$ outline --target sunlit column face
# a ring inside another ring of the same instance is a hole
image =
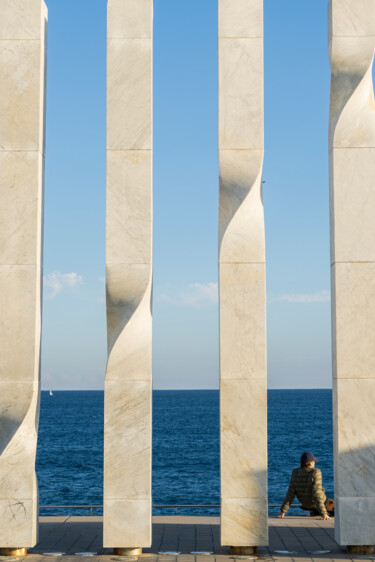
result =
[[[218,28],[219,42],[219,153],[220,187],[219,244],[220,312],[221,468],[221,540],[223,545],[248,547],[268,545],[267,504],[267,398],[265,292],[265,257],[264,218],[261,192],[262,180],[263,150],[263,0],[219,0]]]
[[[0,216],[0,306],[1,312],[0,335],[0,505],[0,548],[31,547],[36,544],[38,535],[38,495],[35,470],[40,383],[41,284],[42,228],[44,157],[45,50],[45,36],[47,24],[47,10],[42,0],[0,0],[0,191],[1,195]]]
[[[334,445],[336,540],[342,545],[375,545],[375,531],[373,523],[375,517],[375,429],[373,407],[375,396],[375,227],[375,109],[372,78],[372,68],[375,44],[375,3],[370,0],[331,0],[329,7],[329,47],[331,68],[330,142],[331,256],[334,425]]]
[[[151,547],[151,394],[152,390],[151,369],[151,297],[152,275],[152,18],[153,0],[108,0],[107,41],[107,174],[106,267],[108,358],[105,387],[104,490],[104,546],[119,548]]]

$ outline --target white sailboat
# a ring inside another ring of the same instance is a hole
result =
[[[50,390],[49,393],[50,396],[53,396],[52,390]]]

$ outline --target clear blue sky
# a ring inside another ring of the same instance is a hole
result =
[[[154,388],[217,388],[219,379],[217,283],[218,171],[217,154],[217,0],[154,0],[154,257],[153,364]],[[268,321],[268,379],[270,388],[322,388],[331,386],[328,155],[329,66],[327,48],[327,0],[300,2],[293,0],[264,0],[265,69],[265,132],[264,199],[266,226]],[[47,96],[47,145],[45,199],[43,331],[42,348],[42,386],[48,389],[103,389],[106,359],[105,276],[105,224],[106,0],[47,0],[49,14]]]

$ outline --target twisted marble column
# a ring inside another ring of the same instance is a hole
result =
[[[107,198],[106,265],[108,346],[108,360],[105,387],[104,479],[104,547],[116,547],[118,553],[130,553],[137,548],[151,546],[151,457],[152,453],[151,434],[152,426],[151,409],[152,391],[151,368],[151,337],[152,333],[151,304],[152,272],[152,8],[152,0],[108,0],[107,75]]]
[[[16,547],[31,547],[36,544],[38,535],[38,490],[35,471],[35,461],[39,412],[40,380],[41,290],[44,145],[45,63],[47,12],[44,2],[40,0],[0,0],[0,280],[0,308],[1,312],[0,333],[0,552],[4,554]]]
[[[267,412],[265,288],[265,245],[262,194],[263,135],[263,0],[219,0],[219,157],[220,191],[219,236],[221,409],[220,417],[221,431],[221,540],[223,545],[231,545],[238,552],[251,552],[255,546],[268,545],[267,504]]]
[[[372,76],[375,42],[375,0],[332,0],[329,4],[329,46],[331,65],[330,145],[331,247],[333,368],[334,426],[335,524],[336,541],[343,545],[375,545],[375,422],[374,413],[375,391],[375,145],[375,109]]]

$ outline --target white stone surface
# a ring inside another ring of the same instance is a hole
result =
[[[236,498],[234,499],[223,499],[221,509],[221,541],[223,545],[229,545],[233,543],[233,537],[237,538],[235,546],[268,546],[268,521],[267,504],[263,499],[252,498],[250,499]]]
[[[130,381],[151,380],[151,357],[152,321],[150,304],[151,298],[151,288],[152,282],[150,265],[136,264],[132,265],[122,264],[112,264],[107,266],[106,272],[107,282],[107,316],[108,348],[109,354],[108,359],[106,380]]]
[[[336,0],[329,5],[329,25],[332,36],[344,37],[375,36],[375,5],[373,0],[345,0]]]
[[[39,412],[40,380],[41,284],[44,147],[45,63],[45,37],[47,22],[47,8],[42,0],[0,0],[0,256],[0,308],[2,316],[0,329],[0,548],[31,547],[36,544],[38,535],[38,490],[35,471],[35,461]]]
[[[39,380],[29,382],[0,381],[0,416],[1,420],[0,443],[0,473],[1,477],[0,492],[0,543],[1,547],[35,546],[38,536],[38,490],[35,472],[35,463],[40,385]]]
[[[41,234],[39,228],[43,190],[43,156],[38,152],[0,151],[0,192],[1,196],[0,215],[0,265],[37,265],[40,261],[41,243],[40,238]]]
[[[262,195],[263,135],[263,0],[219,0],[218,8],[219,60],[219,165],[220,187],[219,222],[220,345],[221,411],[220,417],[221,433],[221,541],[224,546],[259,546],[268,544],[267,511],[267,420],[265,260],[264,219]]]
[[[374,148],[350,148],[332,151],[331,156],[331,168],[334,172],[334,182],[337,187],[331,195],[331,202],[334,218],[332,225],[331,252],[332,262],[375,262],[375,222],[374,218],[375,200],[375,191],[373,187],[375,172]],[[353,185],[360,185],[360,189],[353,190]]]
[[[108,39],[107,44],[107,149],[133,150],[146,149],[151,150],[152,145],[152,39]],[[108,1],[108,6],[111,6],[111,1]]]
[[[263,40],[259,38],[250,39],[242,38],[219,38],[219,143],[219,149],[263,149],[263,64]],[[250,2],[259,4],[261,0],[247,0]]]
[[[46,9],[43,3],[39,0],[0,0],[0,8],[1,12],[0,25],[0,40],[5,39],[18,39],[35,40],[40,41],[41,37],[41,27],[45,26]]]
[[[0,381],[34,381],[38,375],[38,366],[39,359],[41,315],[40,306],[40,285],[41,281],[39,267],[27,265],[23,266],[0,266],[0,309],[2,313],[2,320],[0,324],[0,340],[1,344],[0,363]]]
[[[17,544],[27,545],[31,547],[35,545],[37,541],[37,534],[35,530],[38,524],[37,521],[37,498],[33,499],[27,499],[16,497],[4,500],[0,499],[0,519],[2,523],[0,527],[0,544],[5,546],[0,548],[14,547],[13,541],[17,538]]]
[[[375,137],[374,96],[372,84],[372,67],[375,37],[333,37],[330,42],[331,73],[330,141],[330,146],[337,148],[360,148],[373,147],[375,143]]]
[[[372,410],[375,398],[375,378],[371,379],[334,379],[333,384],[333,397],[335,410],[337,414],[335,419],[336,453],[337,459],[335,476],[336,484],[336,494],[341,497],[370,497],[375,498],[375,425],[369,414]]]
[[[107,241],[106,256],[107,264],[115,263],[143,263],[150,264],[152,259],[152,152],[148,150],[110,150],[107,156],[107,214],[108,218],[107,231]]]
[[[43,140],[44,128],[43,119],[44,89],[43,85],[44,77],[44,42],[33,40],[0,40],[0,74],[2,78],[0,82],[0,129],[1,133],[0,146],[0,151],[26,150],[43,152]]]
[[[108,38],[112,39],[146,38],[152,38],[153,10],[153,0],[111,0],[108,6],[107,18],[108,34]]]
[[[221,263],[263,263],[265,259],[264,215],[262,200],[262,176],[263,150],[221,150],[219,156],[220,194],[219,239]]]
[[[375,497],[356,497],[352,498],[348,497],[342,498],[336,496],[335,511],[335,539],[339,544],[348,545],[373,545],[374,541],[374,520],[372,514],[375,513]],[[341,537],[345,537],[345,541],[353,541],[341,543]]]
[[[37,491],[34,465],[35,461],[35,444],[37,436],[37,403],[39,392],[39,381],[0,381],[0,401],[1,415],[0,438],[0,473],[2,477],[2,491],[1,500],[32,499],[36,497]],[[33,530],[25,529],[29,534]],[[37,508],[34,504],[33,509]]]
[[[114,500],[110,499],[104,499],[104,513],[106,513],[106,523],[103,528],[103,545],[110,545],[114,548],[124,548],[124,540],[127,541],[126,537],[131,537],[132,546],[135,548],[143,547],[145,542],[151,545],[152,539],[151,504],[149,499],[130,499],[126,500],[118,499]]]
[[[246,380],[255,379],[266,380],[266,342],[265,337],[266,325],[265,264],[220,264],[220,338],[221,380],[230,379],[242,379]]]
[[[151,547],[151,522],[152,508],[151,493],[152,447],[151,440],[152,418],[152,386],[151,363],[152,326],[151,307],[152,279],[152,0],[108,0],[107,77],[107,191],[106,266],[108,358],[105,387],[104,472],[104,547],[121,548]]]
[[[259,2],[244,0],[236,0],[235,5],[233,0],[218,0],[218,22],[219,20],[218,34],[219,38],[225,37],[244,38],[259,38],[263,37],[263,5]]]
[[[375,231],[374,227],[375,207],[374,187],[375,179],[375,106],[372,79],[372,68],[375,45],[375,3],[370,0],[331,0],[329,7],[329,39],[332,76],[330,118],[330,173],[332,309],[334,437],[335,507],[335,538],[342,545],[375,545],[375,539],[375,429],[373,407],[375,396]]]
[[[224,498],[256,498],[263,499],[267,494],[267,384],[265,378],[261,380],[221,380],[221,412],[222,484],[221,493]],[[252,455],[244,455],[244,446],[246,442],[251,443],[252,449]]]
[[[332,268],[332,292],[335,297],[335,305],[333,319],[334,335],[334,352],[333,356],[334,362],[333,377],[343,379],[375,379],[375,348],[374,344],[375,334],[375,263],[353,263],[336,263]]]
[[[151,413],[151,381],[106,381],[105,414],[106,438],[104,454],[104,493],[106,498],[115,500],[123,498],[128,499],[151,498],[151,474],[149,468],[149,461],[151,454],[151,427],[149,422]]]

